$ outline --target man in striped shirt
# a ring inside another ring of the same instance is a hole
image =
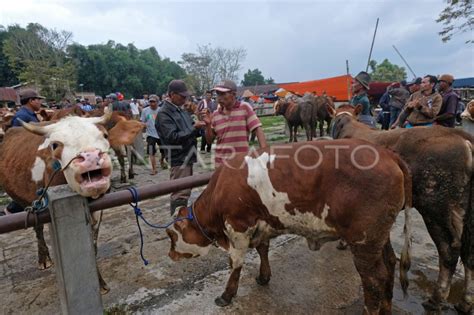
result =
[[[218,109],[213,112],[211,117],[207,112],[202,112],[203,119],[206,124],[206,141],[211,144],[216,137],[217,139],[217,144],[215,152],[215,163],[217,167],[224,163],[226,159],[232,158],[238,153],[243,152],[247,153],[249,150],[249,144],[248,140],[251,133],[255,132],[259,143],[260,147],[267,147],[265,136],[262,129],[262,125],[249,103],[238,101],[236,97],[237,86],[232,80],[224,80],[213,89],[217,94]]]

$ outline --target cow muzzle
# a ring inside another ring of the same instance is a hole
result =
[[[81,152],[73,163],[74,167],[75,179],[79,185],[80,189],[80,194],[89,197],[97,197],[106,192],[110,185],[110,179],[112,171],[112,166],[110,158],[107,153],[102,152],[99,150],[95,149]]]

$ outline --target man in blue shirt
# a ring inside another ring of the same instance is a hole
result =
[[[18,112],[17,112],[12,120],[12,127],[16,127],[21,126],[21,122],[18,120],[20,119],[25,122],[29,123],[30,122],[39,122],[39,121],[35,113],[36,111],[40,110],[42,101],[44,97],[39,95],[36,91],[31,89],[27,89],[20,93],[20,101],[22,106]]]

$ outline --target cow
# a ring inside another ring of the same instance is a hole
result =
[[[461,115],[462,118],[467,119],[473,121],[474,121],[474,99],[467,104],[467,105],[465,109]]]
[[[112,164],[108,151],[110,147],[133,142],[134,137],[142,130],[142,124],[136,121],[119,121],[115,127],[107,131],[103,126],[110,118],[110,113],[101,117],[87,118],[75,116],[68,116],[56,122],[45,125],[23,123],[23,127],[13,127],[8,130],[0,147],[0,184],[11,198],[22,207],[27,207],[38,198],[35,191],[45,186],[52,176],[57,160],[64,171],[58,173],[51,182],[52,186],[67,183],[72,190],[85,197],[97,198],[108,190],[111,184]],[[37,225],[35,229],[38,242],[38,269],[48,269],[52,264],[48,249],[43,236],[43,225]],[[100,222],[101,214],[95,214],[93,218],[93,228],[94,244],[97,252],[98,229]],[[102,293],[106,293],[109,289],[99,273],[99,279]]]
[[[358,140],[342,140],[332,141],[323,140],[311,142],[304,142],[271,148],[260,149],[252,156],[239,155],[228,161],[215,172],[205,190],[189,208],[182,207],[178,210],[177,221],[167,231],[171,243],[169,257],[175,261],[185,258],[205,256],[214,243],[230,253],[231,273],[224,292],[214,302],[219,306],[227,306],[236,294],[240,275],[246,252],[249,247],[256,248],[261,260],[260,273],[256,279],[262,286],[269,282],[271,273],[268,257],[269,239],[285,233],[298,234],[306,238],[310,249],[317,250],[325,243],[343,237],[350,244],[356,268],[361,278],[364,291],[365,309],[368,314],[390,313],[396,258],[390,243],[390,230],[400,210],[405,209],[407,233],[401,259],[401,277],[403,290],[408,286],[407,272],[409,267],[409,209],[411,205],[411,176],[404,162],[389,150]]]
[[[327,108],[329,106],[333,108],[335,108],[335,106],[332,98],[328,96],[317,96],[315,97],[317,109],[317,123],[319,126],[320,136],[323,137],[324,135],[324,122],[326,122],[327,126],[327,132],[329,135],[330,126],[332,118],[332,116],[329,112]]]
[[[460,256],[463,263],[465,274],[465,283],[463,300],[454,306],[460,311],[467,313],[471,311],[474,297],[474,283],[472,278],[474,273],[474,243],[473,144],[474,137],[458,129],[437,126],[426,128],[399,129],[388,131],[373,130],[355,119],[361,110],[361,106],[354,107],[348,104],[339,106],[337,110],[329,109],[334,117],[330,135],[334,138],[354,138],[366,140],[372,143],[384,146],[398,153],[404,161],[408,164],[413,176],[413,204],[422,216],[428,231],[436,246],[439,256],[439,274],[437,283],[430,298],[422,304],[427,310],[438,310],[446,306],[452,278]]]
[[[315,95],[311,93],[305,93],[303,97],[297,99],[297,104],[300,109],[300,115],[302,122],[304,128],[306,133],[307,141],[311,141],[311,140],[316,137],[317,112],[318,112],[317,104]]]
[[[289,142],[297,142],[297,132],[298,126],[303,126],[301,116],[300,117],[301,108],[295,101],[291,100],[284,100],[282,99],[275,102],[274,109],[275,115],[283,115],[287,123],[289,128],[290,134]]]

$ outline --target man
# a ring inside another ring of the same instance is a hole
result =
[[[149,156],[150,163],[152,167],[151,175],[155,175],[157,173],[156,158],[155,159],[156,151],[156,146],[158,145],[160,149],[161,155],[161,160],[160,160],[162,168],[166,168],[166,165],[164,161],[165,156],[164,151],[160,148],[161,144],[160,140],[155,124],[159,109],[158,108],[158,100],[156,97],[150,96],[149,101],[149,106],[143,109],[140,120],[146,125],[146,131],[147,153]]]
[[[103,98],[101,96],[97,96],[95,99],[96,103],[96,108],[99,109],[103,109],[105,107],[104,104]]]
[[[422,81],[422,78],[420,77],[418,77],[412,81],[408,83],[407,84],[408,89],[411,95],[420,90],[420,86]]]
[[[409,128],[423,126],[432,126],[435,118],[441,109],[442,101],[441,95],[434,90],[437,82],[437,78],[431,75],[427,75],[422,80],[420,87],[420,91],[411,95],[404,109],[408,116],[406,120],[409,121],[405,128]]]
[[[390,126],[395,122],[410,96],[410,92],[406,89],[406,82],[407,81],[403,80],[399,83],[399,87],[396,87],[397,83],[392,83],[388,88],[388,92],[390,96],[389,106],[390,108]]]
[[[198,121],[193,124],[191,118],[181,107],[190,95],[183,80],[172,80],[168,86],[168,95],[169,99],[164,100],[163,105],[160,109],[156,121],[156,128],[162,144],[167,150],[167,161],[171,164],[170,175],[170,179],[176,179],[193,175],[193,165],[196,161],[196,139],[199,135],[199,130],[205,126],[204,122]],[[176,207],[186,206],[191,193],[191,189],[186,189],[171,194],[170,211],[172,216],[174,214]]]
[[[215,137],[217,140],[215,155],[215,161],[216,167],[220,166],[227,159],[233,157],[236,153],[243,152],[247,153],[249,149],[249,145],[248,141],[250,133],[255,132],[258,139],[260,148],[267,146],[261,123],[249,103],[237,101],[236,95],[237,87],[233,81],[229,80],[223,80],[213,89],[217,94],[218,109],[212,113],[212,116],[204,110],[201,114],[206,124],[206,139],[208,143],[212,143]]]
[[[90,103],[88,98],[84,98],[86,99],[81,99],[81,109],[86,112],[88,112],[94,110],[94,108]]]
[[[44,97],[39,95],[36,91],[31,89],[27,89],[20,93],[20,101],[22,106],[19,111],[18,110],[13,118],[11,123],[12,127],[17,127],[22,126],[19,119],[25,122],[39,122],[35,112],[40,110],[42,101]]]
[[[455,128],[456,116],[459,100],[459,96],[455,93],[451,87],[454,81],[454,77],[449,74],[442,74],[439,79],[438,89],[442,97],[442,103],[441,108],[435,120],[437,125],[441,125],[446,127]]]
[[[130,104],[130,105],[132,116],[133,119],[138,120],[140,116],[140,111],[138,103],[134,98],[132,98]]]
[[[212,91],[208,90],[210,91],[206,91],[205,98],[200,101],[198,105],[198,110],[199,112],[206,111],[210,113],[213,113],[216,109],[217,105],[216,104],[212,99]],[[206,139],[205,138],[205,131],[206,130],[202,129],[201,138],[201,152],[203,153],[207,151],[208,153],[211,152],[212,143],[207,143]]]
[[[352,83],[352,89],[353,97],[349,103],[354,106],[361,105],[363,109],[359,115],[359,121],[367,125],[372,128],[376,128],[375,122],[372,116],[371,112],[370,103],[367,94],[368,89],[369,91],[369,85],[371,80],[370,76],[367,72],[361,71],[354,79]]]
[[[112,111],[115,111],[123,113],[127,118],[131,118],[132,116],[130,104],[127,103],[122,101],[119,101],[116,93],[112,93],[106,96],[106,98],[111,102],[109,106],[109,108],[110,106]]]
[[[380,122],[382,126],[382,130],[388,130],[390,126],[390,105],[389,107],[390,100],[390,96],[388,92],[388,87],[387,90],[382,96],[379,101],[379,106],[381,107],[381,111],[379,114],[378,119],[377,117],[379,124]]]

